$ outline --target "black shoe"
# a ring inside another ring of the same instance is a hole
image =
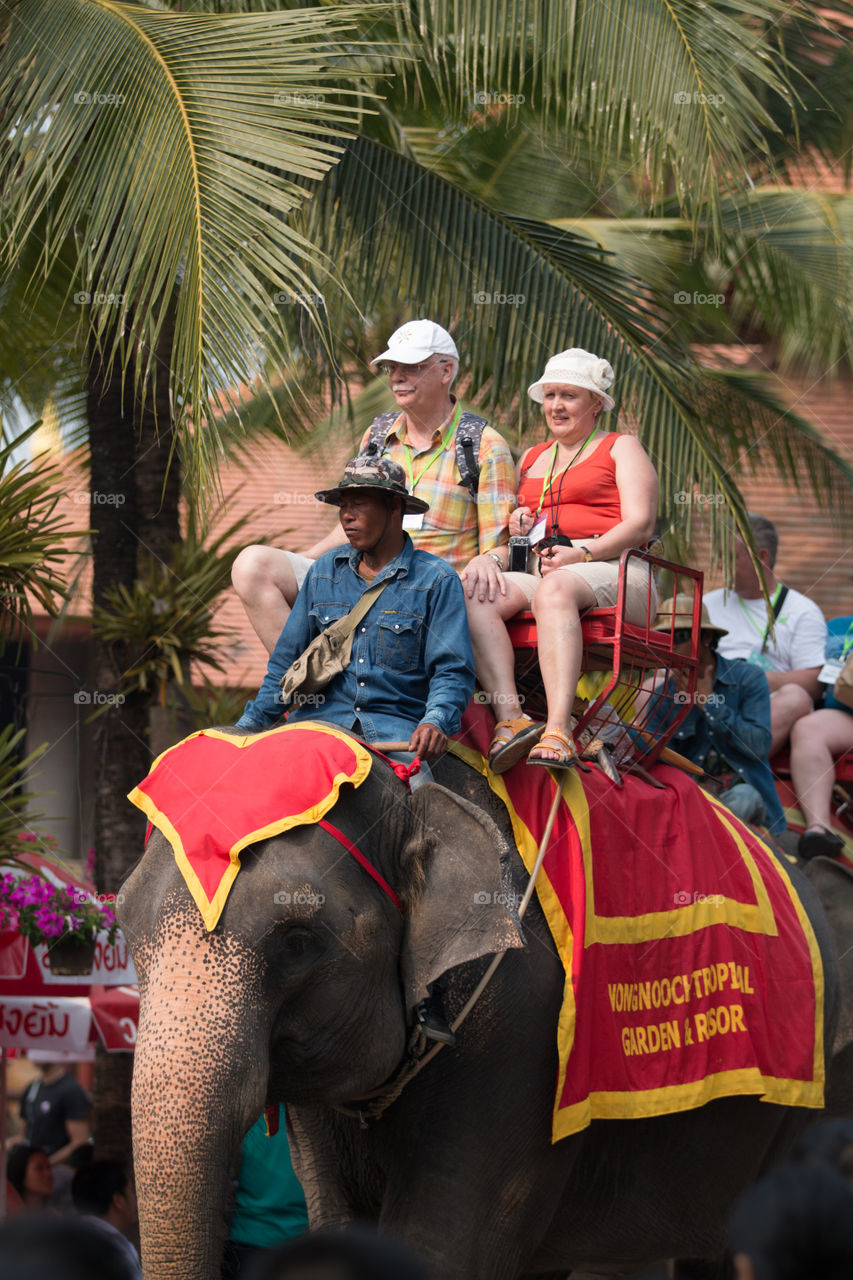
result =
[[[422,1032],[427,1039],[451,1046],[456,1045],[456,1037],[450,1028],[443,1013],[433,997],[426,999],[418,1004],[415,1009],[415,1015]]]
[[[808,861],[817,856],[824,856],[830,858],[837,858],[845,848],[843,837],[824,827],[818,831],[808,831],[801,834],[798,843],[798,853],[801,859]]]

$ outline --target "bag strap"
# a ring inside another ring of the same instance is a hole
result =
[[[478,458],[484,428],[488,425],[486,420],[468,411],[463,411],[456,432],[456,461],[461,477],[461,484],[468,489],[473,499],[478,493],[480,469]]]
[[[478,461],[483,431],[488,424],[487,420],[466,410],[462,412],[455,434],[455,461],[461,477],[460,483],[468,489],[473,498],[477,495],[479,484],[480,467]],[[387,434],[400,416],[400,410],[378,415],[370,425],[368,438],[363,453],[368,456],[381,455],[384,451]]]
[[[340,638],[344,639],[351,634],[381,593],[389,583],[391,579],[386,579],[380,583],[375,583],[365,591],[362,596],[349,613],[332,625]]]
[[[781,584],[772,605],[773,622],[777,621],[789,589],[787,585]],[[765,652],[769,637],[771,626],[769,621],[764,636],[761,651],[762,655]]]

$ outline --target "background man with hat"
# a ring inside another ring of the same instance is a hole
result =
[[[719,639],[728,634],[724,628],[714,625],[703,602],[701,617],[701,634],[694,704],[673,738],[672,746],[718,781],[717,798],[742,820],[766,827],[776,836],[787,828],[766,755],[771,742],[769,685],[762,669],[743,660],[726,658],[716,650]],[[693,605],[692,597],[685,593],[667,601],[660,607],[653,628],[668,632],[674,626],[673,640],[677,652],[690,652]],[[686,674],[680,673],[670,678],[682,693],[686,688]]]
[[[508,543],[508,516],[516,506],[514,464],[506,441],[481,419],[463,413],[451,389],[458,370],[459,355],[451,334],[430,319],[419,319],[403,325],[392,334],[386,350],[370,362],[387,373],[398,410],[377,417],[362,439],[361,452],[371,447],[403,468],[411,492],[427,504],[423,512],[410,512],[405,526],[417,548],[431,552],[464,575],[466,593],[494,597],[502,590],[499,564],[493,557],[496,549]],[[254,629],[268,651],[272,652],[312,561],[343,542],[338,527],[302,555],[267,546],[246,547],[234,563],[232,581]],[[468,457],[477,473],[474,486],[465,484],[472,470],[461,448],[461,441],[471,438]]]
[[[237,727],[258,730],[272,726],[284,712],[280,684],[283,674],[318,634],[350,611],[369,586],[384,581],[388,583],[355,630],[350,664],[318,694],[290,711],[289,724],[308,719],[332,722],[370,741],[408,741],[408,751],[429,762],[443,753],[448,737],[457,730],[474,687],[474,667],[460,577],[438,557],[414,547],[403,527],[404,515],[426,513],[427,503],[408,494],[403,469],[386,458],[359,456],[348,463],[339,486],[316,494],[318,500],[338,506],[345,544],[328,551],[310,566],[289,618],[275,646],[258,697],[247,704]]]

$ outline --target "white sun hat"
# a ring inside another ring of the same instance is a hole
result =
[[[408,364],[416,364],[426,359],[433,354],[447,355],[458,361],[459,355],[453,339],[447,330],[429,319],[419,319],[407,323],[396,330],[390,337],[387,350],[370,361],[371,365],[386,361]]]
[[[613,382],[614,372],[609,362],[583,349],[573,348],[560,353],[549,359],[541,379],[529,386],[528,393],[533,400],[541,404],[544,400],[544,384],[563,384],[588,389],[602,399],[604,410],[608,411],[614,408],[615,400],[607,393]]]

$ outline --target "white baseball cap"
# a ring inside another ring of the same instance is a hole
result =
[[[388,341],[388,349],[370,361],[371,365],[386,361],[408,364],[416,364],[426,359],[433,354],[447,355],[458,361],[459,357],[455,343],[449,332],[439,325],[427,319],[420,319],[404,324],[393,333]]]
[[[601,398],[604,410],[608,411],[614,409],[615,401],[607,392],[613,383],[614,373],[609,362],[585,350],[574,348],[560,353],[548,360],[542,378],[528,387],[528,394],[533,400],[541,404],[544,400],[544,384],[560,384],[586,388]]]

